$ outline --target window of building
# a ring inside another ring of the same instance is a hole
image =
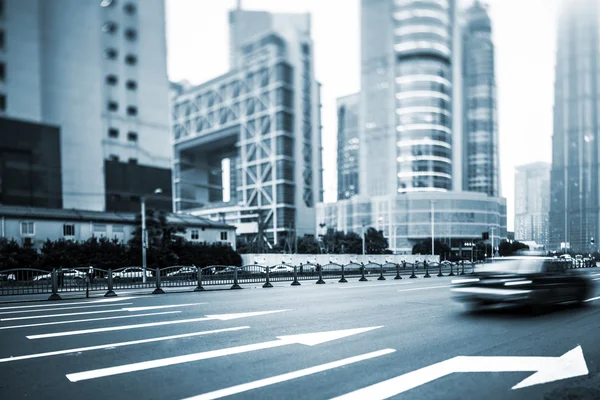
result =
[[[112,34],[116,33],[117,29],[117,24],[113,22],[109,21],[110,22],[106,22],[102,27],[102,32]]]
[[[109,48],[104,51],[104,58],[108,59],[113,60],[117,58],[118,54],[117,50],[113,48]]]
[[[113,233],[124,233],[124,227],[121,225],[113,225],[112,230]]]
[[[129,164],[132,164],[137,165],[138,163],[138,162],[137,158],[129,158],[129,161],[128,159]]]
[[[6,75],[5,77],[6,72],[6,68],[4,63],[0,63],[0,81],[5,81]]]
[[[111,138],[117,138],[119,135],[119,130],[115,128],[109,128],[108,132],[108,136]]]
[[[107,107],[109,111],[113,111],[113,112],[118,110],[118,103],[113,101],[109,101],[111,102],[108,102]]]
[[[64,224],[63,227],[63,236],[68,237],[74,237],[75,235],[75,225],[73,224]]]
[[[128,54],[125,58],[125,62],[129,65],[135,65],[137,62],[137,58],[136,56],[132,54]]]
[[[129,15],[134,15],[136,11],[136,7],[135,5],[131,3],[126,3],[124,7],[124,11]]]
[[[197,229],[193,229],[192,231],[191,229],[191,240],[199,240],[199,231]]]
[[[138,110],[137,107],[133,106],[128,106],[127,109],[127,114],[130,116],[136,116],[138,114]]]
[[[133,80],[128,80],[126,83],[126,85],[127,89],[132,90],[136,90],[137,88],[137,82]]]
[[[106,76],[106,83],[113,86],[117,84],[118,82],[118,77],[114,75],[111,74]]]
[[[128,40],[133,41],[137,39],[137,32],[136,30],[132,28],[128,28],[125,32],[125,36]]]
[[[0,94],[0,112],[2,112],[6,111],[6,95],[4,94]]]
[[[21,236],[30,236],[35,235],[35,223],[31,221],[25,221],[21,222],[20,227]]]
[[[0,30],[0,49],[4,49],[5,47],[5,34],[3,30]]]
[[[138,138],[138,134],[135,132],[128,132],[128,137],[127,135],[128,140],[133,142],[137,142]]]
[[[93,224],[93,232],[100,232],[98,233],[106,232],[107,230],[107,225],[105,224]]]
[[[112,154],[109,156],[109,160],[114,161],[119,161],[119,156],[114,154]]]
[[[227,241],[228,239],[228,232],[224,231],[220,232],[220,240],[223,241]]]

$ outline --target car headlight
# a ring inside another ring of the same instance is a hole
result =
[[[533,282],[530,280],[520,280],[518,281],[513,281],[505,282],[504,285],[507,286],[514,286],[531,284]]]
[[[452,280],[451,283],[454,284],[471,283],[478,282],[481,280],[478,278],[466,278],[464,279]]]

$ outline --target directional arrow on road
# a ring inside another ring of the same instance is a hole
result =
[[[133,372],[174,365],[213,358],[285,346],[295,344],[300,344],[308,346],[312,346],[339,339],[381,328],[382,326],[342,330],[286,336],[279,336],[277,340],[210,351],[148,361],[70,374],[65,376],[72,382],[75,382]]]
[[[578,346],[572,350],[559,357],[513,357],[459,356],[373,385],[338,397],[333,400],[368,399],[386,399],[433,381],[453,373],[480,372],[526,372],[535,371],[535,373],[511,388],[518,389],[526,387],[589,374],[581,347]]]

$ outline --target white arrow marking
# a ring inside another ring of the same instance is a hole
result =
[[[70,313],[58,314],[42,315],[32,316],[18,317],[6,318],[0,319],[1,322],[8,321],[22,320],[31,319],[36,319],[51,318],[72,316],[83,315],[98,314],[107,313],[116,313],[125,311],[130,312],[173,308],[193,306],[207,303],[193,303],[191,304],[166,305],[156,306],[137,307],[123,308],[112,310],[90,311]]]
[[[188,319],[169,321],[164,321],[140,324],[108,327],[54,333],[26,336],[29,339],[38,339],[69,336],[104,332],[124,330],[149,327],[198,322],[213,320],[228,320],[258,316],[288,311],[289,310],[274,310],[270,311],[265,311],[231,314],[215,315],[199,318]]]
[[[261,350],[285,346],[295,344],[301,344],[311,346],[373,330],[381,327],[364,328],[325,332],[286,336],[280,336],[277,340],[216,350],[148,361],[76,373],[65,375],[72,382],[93,379],[127,373],[186,363],[196,361]]]
[[[69,310],[76,309],[91,308],[112,307],[124,305],[130,305],[134,303],[122,303],[118,305],[110,304],[92,305],[84,306],[66,307],[54,308],[40,309],[12,311],[6,312],[0,312],[0,314],[6,315],[11,314],[35,313],[51,311]]]
[[[54,325],[67,324],[87,322],[96,321],[101,321],[117,319],[135,318],[140,317],[162,315],[174,314],[181,313],[181,311],[169,311],[165,312],[151,313],[130,315],[118,316],[106,317],[83,319],[77,320],[59,321],[42,323],[8,326],[4,327],[0,327],[0,330],[14,329],[21,328],[34,327]]]
[[[352,357],[292,372],[235,386],[228,388],[215,391],[192,397],[185,400],[211,400],[233,395],[259,388],[314,374],[347,365],[374,358],[389,354],[397,351],[393,349],[385,349]]]
[[[516,389],[589,374],[581,347],[577,347],[560,357],[476,357],[460,356],[407,373],[402,375],[347,394],[336,398],[335,400],[364,399],[376,400],[389,398],[453,373],[478,372],[522,372],[537,371],[511,389]]]
[[[236,331],[251,328],[248,326],[241,326],[243,327],[238,327],[198,332],[176,335],[154,338],[125,342],[115,343],[70,349],[41,353],[18,356],[13,356],[6,358],[0,359],[0,363],[16,361],[60,355],[74,353],[111,348],[128,346],[133,345],[176,339],[192,337],[227,332]]]
[[[84,304],[103,303],[116,302],[120,301],[129,300],[133,297],[113,297],[115,298],[110,298],[92,301],[64,303],[60,303],[61,306],[70,305],[80,305]],[[19,309],[27,308],[46,307],[54,307],[58,304],[53,303],[51,304],[44,304],[32,305],[20,306],[0,307],[0,310]]]

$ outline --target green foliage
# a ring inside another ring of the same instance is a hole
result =
[[[522,250],[528,250],[529,246],[517,241],[509,242],[504,240],[500,243],[498,251],[499,251],[499,255],[503,257],[510,256],[516,253],[517,251]]]
[[[450,257],[451,251],[450,247],[445,243],[438,240],[434,240],[434,255],[439,255],[443,259],[447,259]],[[414,245],[412,251],[413,255],[419,254],[424,255],[431,255],[431,238],[430,238]]]

